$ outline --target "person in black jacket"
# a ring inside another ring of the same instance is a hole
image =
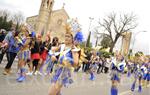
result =
[[[38,74],[42,75],[43,73],[43,67],[47,57],[48,53],[48,52],[51,48],[51,42],[50,35],[47,35],[46,38],[47,39],[43,42],[42,43],[40,46],[40,60],[38,66]]]
[[[86,59],[89,61],[85,64],[85,68],[84,70],[86,73],[89,69],[90,65],[90,61],[92,54],[91,52],[87,52],[86,55],[87,55]]]
[[[5,34],[6,31],[2,29],[0,31],[0,46],[1,46],[4,39],[5,39],[6,33]],[[5,53],[7,48],[1,47],[0,48],[0,65],[3,59],[3,57]]]
[[[41,41],[41,37],[39,34],[36,39],[34,39],[36,40],[32,42],[31,53],[31,57],[33,65],[32,69],[34,74],[37,75],[38,71],[38,66],[40,58],[40,47]]]

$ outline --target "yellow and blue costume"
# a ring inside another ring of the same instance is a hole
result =
[[[121,63],[119,60],[118,62],[116,58],[113,58],[112,61],[111,70],[112,68],[111,76],[111,80],[114,81],[120,82],[121,74],[122,73],[124,72],[124,69],[126,65],[124,58],[122,61],[121,59]],[[112,85],[111,90],[111,95],[118,95],[118,91],[117,86]]]
[[[67,49],[61,52],[60,55],[57,66],[56,66],[53,78],[52,78],[51,82],[54,83],[58,82],[63,85],[66,86],[69,84],[71,84],[73,81],[71,74],[72,72],[74,61],[73,60],[72,53],[71,49],[72,50],[71,48],[67,48]]]

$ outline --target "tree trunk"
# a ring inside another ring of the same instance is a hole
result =
[[[113,51],[113,49],[115,45],[115,43],[112,43],[109,51],[111,54]]]
[[[113,49],[117,41],[120,36],[120,34],[117,34],[114,41],[112,43],[110,47],[110,48],[109,52],[112,53],[113,51]]]
[[[91,34],[91,30],[88,36],[88,38],[86,43],[86,47],[90,47],[90,42]]]
[[[96,39],[95,48],[97,46],[98,42],[98,36]]]

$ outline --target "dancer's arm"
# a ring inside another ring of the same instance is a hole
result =
[[[74,51],[72,51],[72,54],[74,62],[73,66],[75,67],[78,66],[79,60],[79,53]]]

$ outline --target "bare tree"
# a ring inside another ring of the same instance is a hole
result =
[[[2,23],[0,23],[1,27],[6,28],[4,29],[9,30],[9,26],[10,28],[13,24],[15,26],[17,30],[19,30],[19,26],[24,22],[24,17],[22,13],[22,12],[13,13],[13,14],[8,10],[0,10],[0,15],[1,19],[3,19],[3,21],[1,20],[0,22]],[[9,25],[7,25],[7,22],[9,22]]]
[[[4,16],[7,15],[7,11],[5,10],[0,10],[0,16]]]
[[[98,27],[95,27],[93,30],[94,34],[94,38],[96,38],[95,47],[97,46],[101,38],[103,37],[104,33],[102,33],[100,32]]]
[[[0,10],[0,17],[8,16],[7,17],[8,19],[6,20],[10,20],[9,17],[10,19],[11,12],[7,10]]]
[[[113,52],[113,49],[116,43],[119,38],[120,37],[121,37],[124,32],[132,31],[132,30],[136,28],[137,25],[136,20],[137,20],[136,15],[132,14],[134,13],[128,14],[124,14],[122,15],[120,14],[119,18],[116,13],[112,13],[108,15],[107,14],[106,18],[103,19],[103,22],[99,21],[99,25],[104,29],[102,30],[106,32],[106,34],[108,34],[110,38],[112,43],[110,47],[110,52]]]
[[[12,16],[13,23],[16,24],[16,30],[19,30],[20,25],[24,22],[24,17],[22,13],[23,12],[17,12],[16,14],[15,12]]]
[[[100,43],[103,39],[107,38],[111,39],[108,37],[110,37],[108,33],[103,32],[103,30],[99,29],[102,27],[99,26],[97,26],[92,30],[94,34],[94,38],[96,38],[95,47],[100,44],[102,43]],[[108,43],[107,42],[107,44],[108,44]]]
[[[19,25],[24,22],[24,17],[22,13],[23,12],[16,12],[18,13],[14,13],[12,16],[12,19],[14,23],[19,24]]]
[[[0,10],[0,16],[6,16],[7,14],[8,20],[12,20],[14,22],[12,23],[18,24],[16,23],[20,24],[24,22],[24,18],[25,18],[22,13],[23,12],[18,11],[20,12],[14,13],[13,14],[8,10]]]

